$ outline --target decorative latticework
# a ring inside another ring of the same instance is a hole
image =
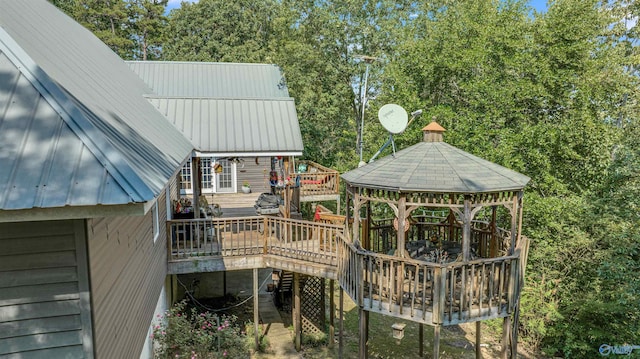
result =
[[[324,332],[325,322],[325,296],[324,294],[325,282],[323,278],[308,276],[305,281],[301,289],[301,312],[302,332],[310,334],[318,334]]]

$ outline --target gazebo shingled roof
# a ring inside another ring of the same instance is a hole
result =
[[[524,175],[473,155],[446,143],[442,141],[441,132],[445,130],[434,122],[424,128],[425,134],[425,141],[435,142],[421,142],[397,152],[394,156],[390,155],[371,163],[345,173],[341,177],[352,186],[370,188],[383,189],[400,192],[467,193],[497,192],[523,189],[531,178]],[[428,132],[436,132],[437,136],[433,136]]]

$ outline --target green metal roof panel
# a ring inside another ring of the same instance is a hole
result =
[[[191,62],[138,61],[128,61],[127,63],[154,92],[158,97],[215,98],[224,98],[239,99],[254,98],[265,99],[289,97],[283,74],[278,66],[269,64]]]
[[[341,177],[350,184],[361,187],[374,188],[382,188],[402,192],[470,193],[492,192],[522,189],[530,181],[529,177],[461,150],[444,142],[421,142],[410,147],[397,152],[395,156],[391,155],[343,174]]]
[[[10,181],[4,192],[0,191],[0,209],[42,208],[79,205],[122,204],[152,200],[163,188],[194,147],[142,96],[151,91],[128,67],[121,59],[91,33],[44,0],[24,1],[0,0],[0,49],[4,55],[3,75],[13,76],[14,82],[4,80],[0,90],[0,108],[8,109],[11,117],[0,117],[0,123],[7,128],[17,127],[13,136],[5,135],[0,150],[1,168],[11,168]],[[7,102],[9,97],[24,99],[29,96],[39,99],[37,104],[24,101],[19,103]],[[46,160],[35,153],[48,149],[54,150]],[[24,123],[41,123],[45,117],[49,119],[45,126],[24,126]],[[19,199],[8,193],[13,191],[28,195]],[[59,130],[47,132],[47,126],[58,126]],[[60,189],[56,194],[50,189]],[[51,148],[53,142],[59,147]]]
[[[150,102],[156,106],[161,113],[165,115],[184,136],[191,140],[194,147],[200,152],[225,153],[253,153],[258,152],[281,153],[301,153],[303,149],[303,144],[294,102],[291,98],[274,99],[268,100],[252,99],[160,98],[150,98]]]

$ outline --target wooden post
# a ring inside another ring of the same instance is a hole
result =
[[[173,274],[175,275],[171,275],[171,284],[172,282],[171,289],[171,303],[172,305],[176,303],[178,300],[178,289],[177,274]]]
[[[301,351],[301,309],[300,292],[299,273],[294,272],[294,281],[293,285],[294,293],[293,323],[295,335],[295,347],[296,351]]]
[[[419,323],[419,357],[422,358],[423,358],[424,354],[424,325],[423,323]]]
[[[254,267],[253,272],[253,294],[254,298],[253,302],[254,310],[254,326],[255,346],[255,350],[258,351],[259,349],[260,336],[259,329],[259,305],[258,282],[258,269]]]
[[[476,321],[476,336],[475,351],[476,359],[482,359],[481,348],[481,321]]]
[[[359,322],[359,344],[358,357],[361,359],[366,359],[368,356],[367,350],[368,344],[367,346],[368,328],[368,312],[361,307],[360,306],[358,310]]]
[[[511,330],[511,359],[516,359],[517,357],[517,351],[518,333],[519,311],[519,300],[516,304],[514,311],[514,315],[513,324]]]
[[[433,357],[434,359],[438,359],[439,357],[440,334],[440,325],[438,324],[434,326],[434,338]]]
[[[359,193],[355,193],[353,199],[353,212],[354,220],[353,218],[352,240],[353,242],[360,240],[360,225],[361,227],[360,219],[361,201]]]
[[[344,296],[344,292],[343,288],[339,285],[339,343],[338,358],[343,359],[344,345],[343,335],[344,331]]]
[[[201,173],[200,158],[193,155],[191,164],[192,180],[193,199],[192,203],[194,214],[194,218],[200,218],[199,205],[199,197],[201,193]]]
[[[462,247],[463,261],[467,263],[470,259],[470,249],[471,227],[471,201],[469,195],[465,195],[464,201],[463,224],[462,243]]]
[[[397,237],[397,247],[396,256],[404,258],[405,252],[405,235],[406,203],[406,195],[401,193],[398,203],[398,209],[397,218],[398,222]]]
[[[227,292],[227,272],[225,271],[222,272],[223,276],[223,296],[226,296]]]
[[[335,320],[335,311],[334,290],[334,286],[335,280],[330,279],[329,284],[329,302],[330,306],[329,315],[329,330],[328,347],[333,348],[334,346],[335,328],[334,324]]]
[[[503,324],[502,343],[501,352],[501,356],[499,356],[503,359],[508,359],[509,340],[511,324],[511,320],[510,316],[508,316],[504,318]]]

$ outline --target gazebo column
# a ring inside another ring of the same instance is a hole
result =
[[[471,200],[469,195],[465,195],[464,202],[463,218],[462,247],[463,261],[466,262],[470,260],[470,248],[471,226],[472,215],[471,206]]]
[[[361,218],[360,216],[360,212],[362,205],[362,200],[360,195],[358,191],[354,191],[353,203],[354,207],[353,213],[354,219],[353,218],[352,238],[352,242],[356,244],[356,241],[360,242],[360,229],[361,225],[360,222]]]
[[[401,193],[398,203],[397,219],[398,223],[397,234],[397,248],[396,255],[402,258],[406,257],[405,256],[405,242],[406,238],[405,234],[406,228],[405,229],[406,209],[406,195]]]

